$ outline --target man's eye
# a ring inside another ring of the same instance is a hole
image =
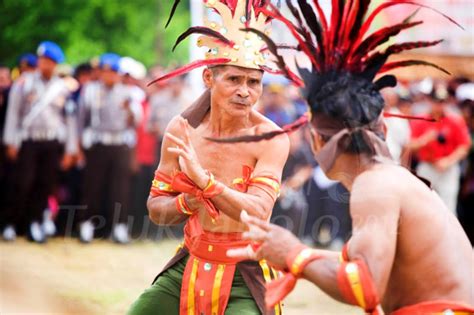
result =
[[[232,82],[237,82],[238,80],[238,78],[236,77],[231,77],[228,79]]]
[[[261,81],[257,80],[253,79],[255,80],[250,80],[249,84],[250,83],[252,85],[260,84],[258,83]]]

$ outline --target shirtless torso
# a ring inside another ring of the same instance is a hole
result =
[[[463,302],[467,304],[474,304],[474,276],[473,253],[471,246],[458,221],[446,207],[438,195],[405,169],[397,166],[384,164],[375,166],[370,170],[363,173],[356,179],[352,188],[351,207],[356,209],[356,213],[352,212],[357,222],[357,201],[367,202],[364,196],[371,195],[375,196],[379,195],[382,202],[386,202],[389,207],[379,208],[372,207],[371,211],[375,215],[379,215],[380,211],[385,211],[381,215],[386,221],[381,225],[387,227],[386,231],[397,232],[382,239],[392,244],[386,251],[394,255],[383,300],[384,309],[390,311],[425,301],[446,300]],[[377,241],[378,237],[374,234],[372,247],[383,247]],[[398,231],[388,226],[398,226]],[[372,265],[371,259],[367,262]],[[354,245],[350,242],[350,248]]]
[[[270,191],[257,186],[249,186],[245,193],[236,190],[232,182],[237,178],[243,178],[243,166],[251,167],[253,171],[252,176],[273,176],[277,181],[281,180],[282,170],[288,156],[289,148],[288,136],[283,135],[257,145],[251,143],[226,144],[209,141],[208,137],[232,137],[257,134],[280,129],[276,125],[252,108],[261,93],[261,72],[254,70],[246,70],[235,67],[226,67],[217,74],[213,74],[211,70],[206,70],[204,76],[211,87],[211,110],[196,128],[192,128],[181,117],[177,117],[170,122],[162,146],[162,153],[158,171],[171,176],[178,171],[184,172],[199,186],[200,179],[204,177],[204,187],[208,176],[201,171],[206,170],[213,174],[216,180],[226,187],[223,193],[211,200],[220,213],[219,218],[213,221],[201,202],[191,195],[185,194],[186,201],[193,210],[197,210],[201,227],[207,232],[240,232],[245,229],[239,221],[240,212],[244,209],[265,220],[269,219],[277,195],[277,191]],[[188,219],[177,212],[173,202],[174,198],[150,198],[148,206],[152,220],[158,224],[169,224]],[[175,147],[190,152],[190,157],[185,159],[187,155]]]

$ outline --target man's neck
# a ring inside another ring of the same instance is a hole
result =
[[[372,159],[364,155],[356,154],[341,154],[335,161],[333,166],[327,175],[331,179],[338,181],[349,191],[351,191],[354,182],[357,177],[362,173],[370,168],[373,164]]]
[[[43,81],[49,81],[52,77],[53,76],[52,73],[49,73],[39,72],[40,76]]]
[[[220,110],[218,106],[214,106],[211,104],[209,119],[209,128],[213,137],[229,137],[234,136],[239,131],[250,127],[250,115],[242,116],[232,116],[222,110]]]

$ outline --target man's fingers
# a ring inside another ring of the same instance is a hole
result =
[[[187,152],[180,148],[175,148],[171,147],[167,149],[167,151],[173,154],[175,154],[184,158],[187,160],[191,160],[191,158]]]
[[[266,231],[255,225],[250,224],[249,227],[249,231],[244,232],[242,236],[243,236],[244,239],[248,239],[253,241],[256,242],[264,242],[268,233]]]
[[[189,129],[189,124],[187,120],[185,118],[184,122],[185,138],[186,143],[189,145],[191,144]]]
[[[265,231],[269,231],[270,229],[270,224],[266,221],[260,219],[253,216],[248,215],[248,214],[244,209],[241,213],[241,221],[246,224],[249,225],[255,225]]]
[[[247,246],[247,247],[232,249],[227,250],[226,255],[229,257],[246,260],[257,260],[256,254],[253,250],[251,246]]]
[[[185,142],[181,139],[175,136],[170,133],[167,133],[164,135],[174,143],[184,148],[187,146]]]

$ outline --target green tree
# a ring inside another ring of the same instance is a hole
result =
[[[0,0],[0,11],[0,61],[12,66],[16,63],[18,56],[25,52],[34,52],[39,43],[43,40],[51,40],[57,42],[65,51],[67,63],[75,64],[88,60],[105,52],[115,52],[124,56],[130,56],[149,66],[157,63],[167,65],[172,62],[185,62],[188,57],[188,46],[184,44],[177,48],[175,53],[171,53],[171,48],[179,34],[189,27],[189,0],[183,2],[176,12],[172,25],[165,31],[164,26],[168,17],[172,2],[165,0],[48,0]]]

